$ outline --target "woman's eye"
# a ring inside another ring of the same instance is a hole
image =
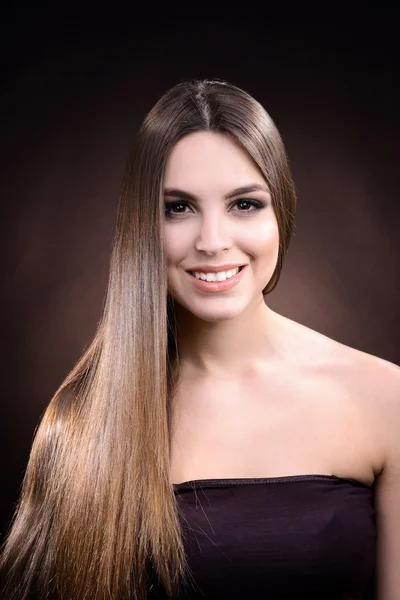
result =
[[[169,203],[165,203],[165,216],[167,217],[171,215],[172,214],[182,214],[181,210],[177,213],[171,213],[172,209],[176,207],[188,206],[187,205],[187,204],[183,202],[167,202]]]
[[[237,201],[236,202],[235,200],[234,205],[245,205],[253,207],[251,210],[248,208],[244,210],[240,210],[240,212],[253,212],[264,207],[263,203],[260,202],[256,200],[250,199],[242,199]]]
[[[230,206],[238,205],[242,207],[236,212],[247,213],[251,213],[261,209],[265,207],[265,203],[252,199],[240,199],[236,201]],[[183,208],[188,207],[188,203],[180,201],[178,202],[171,202],[165,203],[165,216],[173,218],[173,217],[181,214],[185,214],[186,211],[179,210],[178,212],[171,212],[178,207]]]

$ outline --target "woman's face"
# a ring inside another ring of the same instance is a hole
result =
[[[256,164],[242,147],[229,136],[210,132],[195,132],[184,137],[175,146],[168,157],[164,180],[164,198],[166,206],[166,215],[164,219],[164,240],[168,266],[168,293],[178,303],[200,319],[215,321],[233,318],[245,310],[253,303],[259,304],[263,300],[262,291],[272,276],[277,262],[279,246],[279,229],[266,183]],[[226,289],[216,283],[208,285],[206,289],[200,289],[189,271],[200,270],[208,273],[207,267],[219,267],[228,264],[245,266],[236,284]],[[227,198],[237,188],[251,185],[261,185],[264,189],[239,193]],[[178,190],[190,194],[191,198],[179,194]]]

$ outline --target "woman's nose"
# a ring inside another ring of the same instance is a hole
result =
[[[197,234],[195,247],[199,251],[210,253],[217,253],[222,250],[230,247],[231,243],[228,225],[223,215],[216,215],[213,213],[212,215],[206,216],[201,220]]]

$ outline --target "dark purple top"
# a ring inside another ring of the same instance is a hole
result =
[[[374,577],[376,542],[375,510],[373,506],[373,488],[358,481],[327,475],[295,475],[273,478],[213,479],[195,480],[173,485],[182,527],[189,566],[196,585],[178,598],[195,599],[226,598],[282,600],[303,598],[309,600],[369,600],[374,598]]]

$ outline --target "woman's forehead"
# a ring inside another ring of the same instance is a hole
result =
[[[252,182],[261,184],[266,183],[257,165],[244,149],[238,144],[232,141],[228,136],[207,132],[197,132],[188,135],[181,139],[171,151],[167,161],[164,177],[164,188],[172,187],[182,189],[195,194],[205,187],[211,186],[220,190],[221,194],[229,193],[233,188],[248,184]]]

